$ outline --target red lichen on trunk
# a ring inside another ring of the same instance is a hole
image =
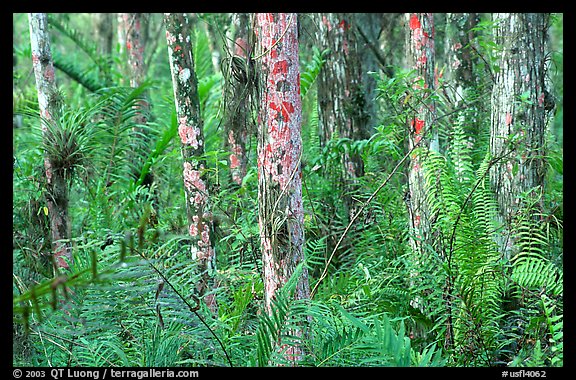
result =
[[[256,14],[256,27],[257,43],[263,54],[261,62],[263,92],[260,104],[260,114],[258,154],[259,190],[259,221],[263,263],[266,308],[270,313],[272,301],[276,293],[288,280],[296,267],[304,258],[304,222],[300,160],[302,151],[301,130],[301,101],[297,86],[299,73],[297,29],[295,14]],[[305,269],[297,283],[295,297],[301,299],[309,297],[308,273]],[[293,346],[293,358],[299,358],[302,353],[301,348]]]
[[[204,152],[203,141],[203,136],[196,76],[194,72],[194,63],[190,41],[188,18],[185,14],[166,14],[164,19],[166,27],[166,35],[172,78],[183,162],[183,170],[182,174],[186,199],[186,210],[189,225],[188,229],[191,240],[191,252],[192,258],[197,264],[197,272],[202,278],[196,285],[198,295],[204,297],[204,301],[213,312],[217,312],[217,305],[214,295],[204,296],[214,286],[215,264],[215,252],[210,236],[212,228],[212,216],[210,212],[210,201],[206,177],[206,167],[202,156]]]

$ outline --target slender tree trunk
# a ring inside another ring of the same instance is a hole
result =
[[[206,175],[206,163],[202,158],[204,151],[203,127],[200,112],[199,100],[190,35],[190,26],[186,14],[177,13],[175,14],[165,14],[166,35],[178,123],[178,132],[182,144],[181,149],[183,160],[183,175],[186,199],[186,208],[189,226],[192,259],[197,262],[197,267],[202,279],[196,285],[198,294],[214,313],[217,309],[216,299],[213,294],[207,294],[214,285],[214,277],[216,270],[215,252],[212,240],[212,217]]]
[[[471,173],[466,173],[464,167],[472,167],[470,154],[462,151],[464,144],[471,150],[475,141],[468,139],[465,143],[463,139],[479,135],[480,121],[478,102],[478,85],[474,72],[474,56],[472,46],[474,35],[472,29],[476,24],[476,13],[446,13],[445,48],[445,69],[442,75],[442,83],[438,90],[445,99],[449,107],[444,111],[448,116],[448,141],[439,143],[442,147],[450,145],[453,159],[457,170],[456,174],[458,181],[463,182],[472,178]]]
[[[476,79],[473,72],[473,52],[470,45],[474,37],[471,30],[476,24],[476,13],[446,13],[445,49],[446,70],[444,78],[449,84],[446,91],[450,101],[454,104],[455,107],[460,107],[464,102],[466,89],[473,88],[476,84]]]
[[[146,67],[144,57],[146,46],[145,30],[147,30],[146,15],[141,13],[121,13],[119,17],[122,22],[125,35],[125,47],[127,55],[127,68],[130,87],[137,88],[146,80]],[[145,129],[150,113],[150,105],[147,92],[144,92],[136,105],[137,112],[133,118],[134,144],[135,148],[132,153],[131,161],[133,178],[137,182],[141,175],[141,171],[144,164],[143,159],[146,155],[149,149],[149,135]],[[153,181],[153,176],[150,171],[146,176],[142,184],[149,186]]]
[[[225,126],[226,138],[225,143],[226,149],[230,152],[229,159],[230,171],[233,182],[239,185],[241,185],[247,169],[247,158],[246,145],[249,134],[250,116],[247,108],[251,91],[250,82],[254,82],[253,72],[248,65],[251,53],[249,50],[248,37],[248,26],[249,18],[246,13],[237,14],[237,26],[235,38],[231,48],[233,56],[230,60],[226,61],[227,66],[223,70],[229,73],[228,81],[231,83],[230,90],[226,95],[226,101],[228,120]]]
[[[318,84],[319,117],[321,146],[325,146],[335,135],[353,140],[359,140],[367,137],[367,123],[370,117],[366,109],[367,103],[363,86],[363,68],[354,27],[355,19],[354,14],[343,14],[327,13],[318,15],[319,20],[318,27],[318,41],[321,47],[330,49],[326,63],[319,75]],[[344,178],[349,182],[363,175],[364,169],[363,162],[360,156],[347,151],[343,156]]]
[[[218,30],[218,26],[214,24],[215,20],[210,22],[205,22],[204,24],[208,37],[208,43],[211,54],[211,59],[214,72],[216,73],[221,71],[220,67],[221,55],[220,51],[220,46],[221,36]]]
[[[126,38],[127,28],[126,21],[125,16],[124,18],[125,13],[117,13],[117,29],[118,49],[118,53],[122,58],[126,52]],[[124,74],[119,78],[119,84],[123,85],[125,82],[124,78],[127,74],[124,69],[124,65],[120,67],[120,72]]]
[[[55,80],[55,75],[52,57],[47,18],[46,13],[29,13],[29,18],[31,49],[33,68],[35,76],[43,135],[44,140],[49,132],[48,124],[56,121],[59,117],[60,110],[59,97]],[[47,182],[47,194],[46,199],[50,224],[54,262],[55,267],[67,269],[71,260],[71,249],[69,241],[71,234],[68,210],[69,192],[63,169],[56,166],[49,156],[45,155],[44,163]]]
[[[496,23],[495,36],[497,46],[501,47],[498,64],[500,68],[496,74],[491,100],[492,106],[490,149],[493,157],[506,156],[490,169],[490,178],[499,208],[499,220],[503,225],[503,230],[496,240],[501,252],[509,259],[514,252],[515,244],[511,231],[515,217],[524,205],[523,193],[528,192],[527,198],[538,197],[543,191],[546,168],[545,156],[546,152],[545,133],[549,96],[545,87],[547,33],[549,22],[549,14],[539,13],[497,13],[492,16]]]
[[[259,185],[258,191],[260,232],[264,273],[264,297],[266,309],[270,312],[272,303],[276,293],[289,279],[297,265],[304,260],[304,218],[302,197],[301,158],[302,151],[301,128],[301,107],[297,23],[297,15],[293,13],[258,13],[256,17],[256,26],[255,30],[261,73],[260,88],[261,94],[258,136],[258,163]],[[305,267],[296,285],[295,299],[309,298],[310,292],[307,271]],[[303,354],[303,348],[299,346],[289,348],[286,352],[287,357],[295,362],[299,361]],[[296,334],[303,334],[299,330]]]
[[[435,62],[433,13],[408,13],[407,18],[407,64],[417,73],[412,86],[412,94],[409,103],[414,115],[408,122],[408,141],[409,149],[415,148],[411,156],[408,174],[409,192],[406,196],[410,221],[410,228],[409,243],[411,247],[414,259],[414,268],[425,268],[432,255],[430,249],[438,249],[433,231],[433,217],[427,198],[424,163],[430,150],[438,151],[438,133],[434,125],[435,121],[435,107],[430,98],[430,94],[435,88],[434,64]],[[423,286],[428,288],[436,285],[428,284],[418,269],[411,273],[411,286]],[[411,302],[412,306],[424,312],[426,306],[425,297],[418,295]]]
[[[112,54],[113,42],[113,28],[112,13],[94,13],[94,28],[98,42],[98,51],[102,54],[109,56]]]
[[[431,226],[429,210],[426,199],[424,173],[422,165],[427,149],[438,151],[438,133],[434,126],[435,111],[434,105],[429,99],[429,93],[435,89],[434,66],[435,53],[434,52],[433,17],[432,13],[420,14],[407,14],[408,22],[407,62],[418,73],[413,86],[414,94],[412,102],[415,115],[409,122],[409,149],[419,147],[412,155],[409,172],[409,209],[412,231],[410,244],[414,252],[419,256],[426,255],[426,245],[431,242]]]

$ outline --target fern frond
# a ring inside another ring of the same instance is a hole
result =
[[[61,21],[60,18],[51,14],[48,14],[48,20],[50,25],[54,27],[60,32],[74,42],[76,46],[88,56],[95,64],[99,71],[103,73],[104,79],[99,81],[105,85],[110,85],[111,81],[110,77],[112,64],[110,59],[98,53],[97,45],[93,41],[89,41],[78,31],[72,28],[64,22]],[[62,66],[70,68],[72,64],[70,63]],[[71,73],[77,73],[77,70],[72,70]],[[88,82],[79,82],[84,85]]]
[[[320,51],[317,47],[313,46],[313,54],[310,62],[306,63],[301,70],[300,77],[300,89],[301,97],[304,98],[314,83],[320,72],[323,66],[326,61],[326,57],[328,50]]]

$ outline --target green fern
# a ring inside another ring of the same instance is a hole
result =
[[[290,347],[301,346],[305,328],[306,322],[306,309],[302,303],[306,300],[301,300],[297,301],[293,300],[293,294],[298,280],[301,276],[305,263],[303,262],[297,266],[289,279],[280,290],[277,291],[272,302],[270,313],[262,313],[259,319],[259,324],[256,333],[257,342],[256,357],[257,358],[256,365],[261,367],[278,364],[283,365],[294,365],[284,356],[284,352]]]
[[[314,83],[320,72],[323,66],[326,61],[326,57],[328,50],[320,51],[317,47],[313,46],[313,54],[310,62],[304,65],[305,66],[301,69],[300,78],[300,93],[302,98],[304,98]]]
[[[77,30],[69,26],[66,22],[63,17],[59,17],[48,13],[48,23],[71,40],[79,50],[85,53],[97,67],[99,73],[102,73],[102,80],[97,73],[95,77],[90,77],[87,73],[90,69],[81,70],[77,63],[63,58],[56,54],[54,55],[55,65],[72,78],[90,90],[95,91],[99,89],[112,84],[111,77],[112,74],[111,69],[113,66],[109,57],[102,56],[97,50],[97,45],[93,41],[89,41]]]

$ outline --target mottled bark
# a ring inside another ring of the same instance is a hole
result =
[[[498,71],[496,72],[491,101],[492,105],[490,150],[493,157],[506,156],[490,169],[490,180],[495,193],[499,209],[499,218],[504,228],[496,240],[502,253],[509,259],[514,251],[514,239],[510,232],[516,214],[523,207],[522,194],[530,190],[529,197],[536,197],[543,192],[546,165],[544,155],[546,154],[545,133],[547,119],[548,97],[545,84],[547,31],[549,23],[549,14],[537,13],[497,13],[492,16],[496,22],[495,39],[499,49]]]
[[[359,140],[367,137],[367,123],[369,119],[369,115],[366,110],[367,105],[363,85],[363,68],[354,27],[355,19],[354,14],[324,13],[326,14],[318,14],[318,32],[317,39],[321,49],[331,49],[326,58],[326,63],[318,76],[318,91],[320,138],[321,145],[325,146],[335,135],[353,140]],[[343,157],[344,176],[348,180],[359,177],[363,175],[363,162],[360,156],[347,152]]]
[[[416,76],[413,86],[414,94],[411,101],[415,115],[409,122],[409,148],[418,147],[412,154],[409,170],[409,210],[411,226],[410,244],[414,253],[420,256],[427,255],[425,246],[433,244],[429,208],[426,198],[424,172],[422,165],[423,160],[425,160],[428,149],[438,151],[438,130],[434,127],[435,117],[435,108],[429,97],[435,87],[434,66],[435,53],[434,48],[434,32],[433,17],[432,13],[418,14],[407,14],[408,35],[407,46],[407,61],[410,67],[416,71]]]
[[[304,220],[302,196],[301,159],[302,150],[301,129],[301,111],[300,82],[297,27],[297,15],[292,13],[288,14],[258,13],[256,17],[255,28],[257,52],[261,77],[260,84],[261,95],[258,132],[259,219],[264,279],[264,298],[266,309],[270,312],[272,302],[277,291],[287,282],[297,265],[304,260]],[[308,272],[305,268],[297,282],[295,294],[296,299],[309,298]],[[290,360],[299,361],[303,353],[303,348],[299,346],[288,348],[285,355]],[[303,334],[300,330],[295,334]]]
[[[125,33],[125,49],[127,57],[127,68],[130,87],[137,88],[146,80],[146,69],[144,59],[144,54],[146,46],[146,40],[143,32],[146,27],[145,14],[139,13],[120,13],[119,19],[123,25],[122,28]],[[137,181],[140,176],[143,163],[139,158],[146,155],[148,150],[149,138],[144,128],[148,122],[150,111],[150,106],[146,92],[144,92],[136,104],[137,112],[133,118],[134,144],[135,148],[132,154],[133,175]],[[153,181],[152,176],[149,172],[148,177],[144,183],[148,185]]]
[[[94,27],[98,43],[98,51],[102,54],[109,56],[112,54],[113,46],[113,38],[114,34],[113,29],[113,18],[111,13],[94,13]]]
[[[36,83],[43,136],[45,140],[49,132],[48,124],[57,120],[59,116],[59,97],[55,80],[55,75],[50,44],[50,38],[46,13],[29,13],[29,22],[32,60]],[[55,268],[68,268],[71,260],[71,247],[69,241],[71,235],[68,209],[69,191],[64,172],[62,168],[58,168],[46,154],[44,162],[47,184],[47,191],[46,200],[50,225]]]
[[[325,63],[318,77],[318,83],[319,133],[321,146],[325,146],[334,137],[351,139],[352,142],[368,138],[368,125],[370,118],[369,103],[366,93],[372,87],[365,75],[367,58],[373,58],[373,54],[368,50],[362,52],[360,48],[363,44],[357,37],[356,24],[359,15],[346,13],[323,13],[317,15],[317,44],[321,50],[329,49]],[[360,154],[354,153],[347,149],[341,157],[341,168],[336,169],[338,178],[334,178],[336,183],[342,183],[343,202],[350,218],[356,211],[356,204],[352,196],[358,184],[357,179],[364,175],[364,164]],[[364,30],[371,31],[365,23]]]
[[[130,87],[136,88],[141,85],[146,79],[146,70],[144,60],[144,55],[146,43],[143,34],[144,15],[141,13],[121,13],[119,17],[122,21],[123,27],[125,34],[125,49],[127,56],[128,75]],[[148,122],[149,104],[146,99],[141,99],[138,105],[139,111],[133,121],[138,125],[144,125]],[[142,128],[137,128],[138,132],[142,133]]]
[[[124,56],[126,49],[126,40],[127,26],[125,22],[125,16],[124,18],[125,13],[117,13],[117,30],[118,48],[118,52],[120,56]],[[123,85],[125,81],[123,74],[119,79],[119,84]],[[121,66],[119,71],[125,74],[123,65]]]
[[[226,61],[224,70],[229,73],[229,90],[226,96],[226,108],[227,122],[225,126],[226,139],[225,144],[226,149],[230,152],[229,159],[230,174],[234,183],[241,185],[247,169],[247,164],[246,145],[249,134],[250,115],[247,107],[251,93],[251,89],[250,82],[255,79],[248,76],[253,74],[247,68],[247,61],[250,57],[248,42],[248,14],[237,14],[236,19],[237,23],[236,34],[231,47],[232,58]]]
[[[190,35],[190,28],[187,15],[180,13],[175,14],[165,14],[166,34],[178,124],[178,132],[181,142],[181,149],[183,161],[183,175],[186,199],[186,209],[189,226],[192,259],[196,262],[201,278],[196,287],[199,296],[204,298],[205,302],[211,310],[215,312],[217,308],[216,300],[213,294],[205,295],[208,291],[212,290],[216,268],[215,252],[212,240],[212,216],[206,176],[206,164],[202,157],[204,150],[203,128],[200,112],[199,100]]]
[[[472,167],[470,154],[464,153],[463,149],[473,149],[474,140],[479,134],[480,123],[478,99],[478,84],[473,70],[476,55],[472,47],[475,36],[471,29],[477,24],[477,15],[473,13],[447,13],[445,34],[444,55],[445,63],[438,76],[441,81],[438,90],[448,106],[444,111],[448,121],[447,141],[440,141],[440,147],[450,146],[451,157],[454,162],[456,171],[456,177],[461,183],[472,178],[471,174],[465,172],[464,168]],[[466,138],[466,143],[462,140]]]
[[[446,13],[446,20],[445,43],[445,58],[446,70],[444,76],[446,92],[449,99],[455,107],[460,107],[463,103],[466,96],[464,90],[475,87],[476,83],[476,79],[473,72],[473,51],[470,44],[474,37],[472,29],[476,24],[476,13]]]

